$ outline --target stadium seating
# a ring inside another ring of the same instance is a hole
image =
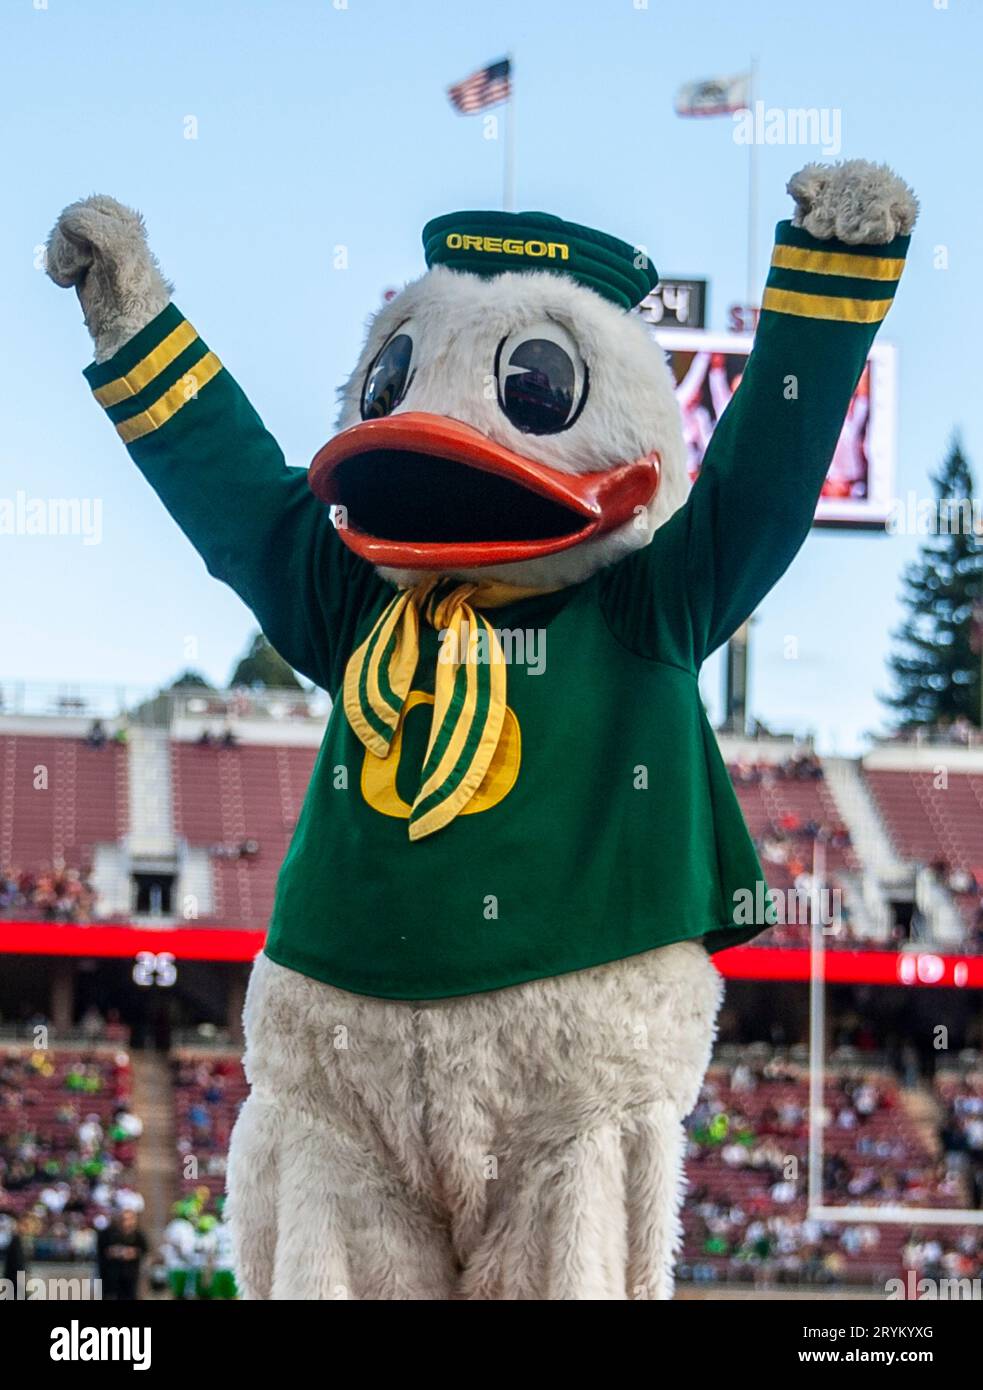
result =
[[[896,848],[904,858],[928,865],[944,862],[949,868],[973,874],[977,882],[983,885],[983,774],[947,771],[944,785],[938,785],[934,769],[881,769],[865,768],[864,775]],[[955,894],[964,916],[970,925],[974,922],[980,897],[979,893]]]
[[[96,843],[113,843],[124,837],[127,827],[127,751],[125,745],[113,741],[95,749],[82,739],[17,733],[0,735],[0,865],[36,870],[59,860],[81,866],[90,864]],[[39,768],[45,769],[46,789],[38,789]]]
[[[36,1259],[88,1257],[95,1248],[95,1224],[107,1217],[122,1188],[131,1186],[138,1156],[138,1140],[114,1136],[113,1115],[129,1106],[132,1084],[130,1059],[124,1051],[106,1048],[41,1050],[10,1047],[0,1054],[0,1210],[27,1220]],[[94,1148],[84,1152],[78,1127],[95,1115],[104,1137]],[[61,1185],[66,1199],[63,1211],[47,1204],[42,1194]]]
[[[824,778],[799,779],[775,776],[773,769],[764,769],[758,781],[744,781],[731,769],[739,802],[753,839],[759,842],[772,826],[781,826],[784,819],[793,818],[801,825],[814,824],[829,829],[842,827],[842,817]],[[828,845],[827,850],[827,867],[829,871],[858,868],[850,843]],[[787,886],[784,881],[772,886]]]
[[[759,852],[768,887],[788,895],[799,873],[812,873],[817,827],[824,832],[826,887],[840,890],[842,909],[839,935],[827,937],[827,948],[848,947],[856,944],[848,913],[850,897],[842,876],[859,868],[838,808],[817,760],[808,759],[812,775],[794,776],[791,764],[733,764],[728,767],[745,820]],[[752,944],[765,945],[808,945],[809,922],[799,919],[762,933]]]
[[[683,1217],[684,1241],[682,1260],[684,1276],[707,1282],[762,1279],[862,1285],[877,1284],[902,1273],[913,1228],[900,1224],[839,1225],[831,1222],[806,1226],[805,1200],[808,1088],[804,1077],[786,1073],[772,1080],[758,1072],[752,1089],[735,1090],[729,1073],[711,1067],[688,1125],[690,1140],[687,1167],[689,1194]],[[890,1076],[864,1076],[876,1093],[876,1105],[868,1115],[860,1114],[837,1077],[827,1077],[825,1102],[831,1116],[823,1134],[827,1166],[823,1194],[827,1205],[900,1203],[929,1207],[966,1206],[967,1191],[943,1166],[940,1154],[906,1112],[898,1087]],[[760,1244],[746,1235],[753,1222],[764,1226]],[[979,1271],[983,1269],[983,1248],[974,1245]],[[841,1127],[836,1118],[842,1111],[853,1127]],[[744,1148],[747,1162],[727,1162]],[[919,1228],[923,1236],[935,1233],[928,1222]],[[793,1173],[791,1186],[781,1185]]]
[[[175,1130],[179,1160],[178,1183],[183,1195],[207,1189],[211,1203],[224,1192],[228,1141],[236,1115],[247,1093],[247,1085],[239,1055],[235,1053],[197,1053],[181,1051],[172,1058],[175,1106]]]
[[[209,848],[212,854],[215,920],[234,926],[265,927],[272,909],[276,878],[300,811],[317,752],[313,747],[250,745],[226,747],[174,741],[172,745],[173,801],[176,832],[192,846]],[[241,854],[238,849],[248,841],[256,842],[256,853]]]

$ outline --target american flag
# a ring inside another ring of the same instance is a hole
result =
[[[504,58],[476,72],[448,89],[448,96],[454,107],[462,114],[470,114],[509,99],[511,94],[510,74],[511,70],[510,59]]]

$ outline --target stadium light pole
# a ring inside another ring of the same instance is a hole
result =
[[[748,214],[747,235],[746,302],[749,309],[754,309],[757,278],[756,263],[756,233],[758,217],[758,156],[756,139],[752,138],[748,144],[749,157],[748,174]],[[758,57],[752,54],[749,65],[748,102],[754,132],[755,104],[758,81]]]

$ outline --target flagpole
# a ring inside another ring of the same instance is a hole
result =
[[[749,71],[749,102],[752,137],[749,143],[748,186],[747,260],[746,275],[746,302],[749,307],[754,307],[757,289],[756,252],[756,231],[758,219],[758,152],[756,136],[756,112],[755,108],[758,60],[756,55],[751,55]]]
[[[509,66],[509,97],[505,105],[505,138],[503,180],[503,211],[513,211],[515,203],[515,106],[514,55],[510,52],[506,55]]]

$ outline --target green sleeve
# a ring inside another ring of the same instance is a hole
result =
[[[698,478],[685,505],[656,533],[650,544],[601,575],[601,599],[609,622],[619,639],[640,654],[695,669],[749,617],[790,564],[808,534],[849,403],[876,332],[893,299],[910,238],[904,235],[882,246],[854,246],[835,240],[819,240],[786,221],[779,225],[758,328],[745,373],[713,433]]]
[[[332,693],[339,686],[363,605],[384,585],[372,568],[342,545],[327,508],[308,490],[306,470],[287,467],[280,449],[232,377],[175,306],[170,305],[108,361],[86,368],[86,379],[146,478],[203,559],[210,573],[230,585],[255,614],[265,634],[290,665]]]

